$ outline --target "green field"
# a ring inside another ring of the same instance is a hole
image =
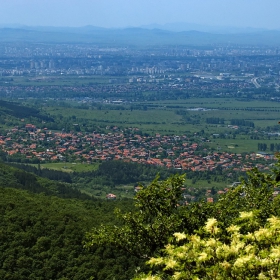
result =
[[[215,139],[210,142],[209,145],[211,147],[216,151],[234,153],[240,153],[247,152],[245,153],[257,152],[258,150],[258,144],[259,142],[263,142],[267,144],[269,146],[270,143],[274,143],[278,141],[272,140],[264,140],[266,141],[260,140],[245,139],[241,139],[235,138],[237,139]]]
[[[248,108],[259,108],[278,109],[279,111],[280,106],[278,102],[267,101],[259,100],[239,100],[235,98],[191,98],[183,100],[165,100],[150,102],[146,102],[146,104],[154,105],[169,106],[171,105],[176,106],[184,107],[188,108],[197,107],[211,108],[212,109],[216,108],[216,109],[224,107],[225,108],[237,108],[241,109]]]
[[[223,118],[228,125],[231,119],[237,119],[253,121],[256,127],[262,128],[271,125],[277,125],[280,113],[280,104],[276,102],[264,101],[239,101],[235,99],[227,99],[221,98],[217,99],[203,98],[195,98],[193,99],[150,102],[135,103],[139,105],[147,106],[147,110],[129,110],[130,106],[126,106],[126,110],[120,110],[112,109],[108,106],[102,110],[92,109],[86,110],[75,108],[47,107],[44,109],[52,115],[62,115],[66,117],[70,117],[74,116],[78,119],[81,118],[93,121],[97,124],[104,125],[113,125],[127,127],[137,127],[141,126],[142,130],[154,131],[158,132],[165,131],[171,131],[175,133],[183,133],[186,131],[195,131],[192,125],[188,123],[178,114],[178,110],[185,112],[186,116],[197,121],[197,128],[204,129],[206,124],[206,119],[213,117]],[[188,110],[195,108],[204,108],[208,111],[198,111]]]
[[[173,110],[166,110],[156,109],[144,111],[145,110],[88,110],[73,108],[63,108],[63,112],[60,108],[55,107],[46,108],[47,113],[54,115],[62,115],[66,117],[70,117],[75,116],[77,120],[80,118],[85,119],[92,122],[96,125],[103,126],[116,126],[125,128],[132,127],[137,127],[144,132],[152,133],[156,133],[158,132],[167,134],[178,133],[182,134],[191,127],[183,124],[181,120],[181,116],[177,115]]]
[[[44,168],[56,170],[66,172],[87,172],[97,170],[99,165],[98,163],[91,164],[75,163],[70,163],[65,162],[61,163],[44,163],[39,166],[42,168]],[[38,165],[34,164],[33,165],[33,166],[38,167]]]
[[[85,103],[83,108],[80,103],[73,101],[67,101],[66,106],[60,105],[52,101],[41,107],[44,113],[54,117],[56,122],[63,121],[68,124],[66,128],[74,130],[74,124],[79,126],[82,130],[90,132],[97,128],[101,128],[106,132],[110,132],[110,128],[116,126],[121,130],[127,128],[138,128],[143,133],[147,133],[151,135],[158,133],[162,135],[186,135],[191,138],[198,137],[197,141],[203,137],[210,140],[209,146],[214,149],[237,153],[258,151],[258,143],[265,143],[268,145],[279,142],[279,136],[268,137],[266,132],[278,132],[278,122],[280,118],[280,103],[273,101],[266,101],[254,100],[250,101],[233,98],[191,98],[179,100],[162,100],[150,102],[134,102],[130,104],[114,105],[102,103],[97,104]],[[239,120],[253,123],[254,127],[239,125],[239,129],[234,129],[229,126],[233,120]],[[218,118],[223,120],[223,123],[218,124],[209,122],[210,118]],[[218,134],[223,136],[214,137],[213,134]],[[196,108],[204,108],[202,111]]]

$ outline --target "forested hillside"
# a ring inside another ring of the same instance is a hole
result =
[[[173,274],[179,279],[198,276],[202,279],[214,279],[206,275],[214,275],[217,267],[210,258],[205,258],[205,252],[211,249],[208,244],[213,241],[218,246],[234,246],[234,232],[240,231],[239,242],[257,250],[261,248],[274,259],[279,260],[276,253],[278,239],[274,237],[273,245],[261,239],[256,243],[245,236],[246,232],[268,232],[278,230],[268,226],[267,222],[274,214],[275,218],[280,215],[279,201],[279,161],[268,174],[254,169],[248,173],[248,178],[241,181],[240,185],[231,189],[213,204],[203,200],[186,204],[182,196],[184,188],[184,175],[173,175],[163,181],[158,177],[136,194],[134,205],[130,199],[111,201],[99,200],[83,194],[66,183],[54,181],[4,164],[0,164],[0,245],[2,253],[0,257],[0,279],[91,279],[132,279],[136,271],[138,279],[150,279],[152,274],[158,279],[172,279]],[[170,267],[169,258],[175,259],[171,250],[164,249],[169,242],[176,253],[182,239],[193,252],[199,257],[189,263],[183,258],[177,256],[179,266]],[[241,274],[233,266],[240,258],[248,258],[244,245],[237,253],[231,254],[225,259],[232,268],[229,273],[221,269],[217,271],[226,279],[232,279],[231,276]],[[273,263],[263,266],[259,262],[255,270],[246,270],[249,280],[258,275],[268,275],[270,267],[278,278],[279,272]],[[201,240],[201,251],[191,247],[195,236]],[[150,268],[145,264],[148,259],[153,266],[149,274],[144,273]],[[228,235],[229,229],[234,229],[233,234]],[[247,215],[243,220],[238,216]]]
[[[26,190],[36,193],[43,193],[47,195],[60,196],[58,197],[71,198],[90,199],[92,198],[71,187],[63,183],[46,179],[35,175],[35,174],[27,172],[0,162],[0,185],[4,187],[8,187]]]
[[[1,100],[0,101],[0,114],[2,115],[12,116],[16,118],[27,118],[34,117],[40,120],[53,122],[54,120],[48,116],[42,115],[38,109],[33,108],[25,106],[22,105],[18,103]]]
[[[64,185],[40,178],[32,174],[2,164],[0,168],[0,245],[1,254],[0,259],[0,279],[88,279],[92,276],[96,279],[129,279],[134,273],[134,269],[139,262],[134,258],[121,251],[116,251],[109,247],[94,247],[89,250],[84,248],[85,235],[90,229],[103,223],[108,224],[115,224],[113,212],[116,206],[127,210],[131,209],[131,203],[128,199],[117,202],[110,201],[94,200],[89,197],[80,195],[80,193]],[[71,199],[64,197],[73,197]]]

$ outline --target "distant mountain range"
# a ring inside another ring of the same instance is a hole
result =
[[[193,23],[179,22],[175,22],[173,23],[169,23],[161,25],[159,24],[153,24],[140,26],[143,28],[148,29],[159,29],[176,32],[191,31],[193,30],[203,32],[207,32],[217,34],[226,34],[247,33],[254,33],[259,32],[268,31],[268,29],[262,28],[243,27],[223,26],[213,26],[197,24]]]
[[[176,23],[162,26],[158,25],[151,25],[138,28],[133,27],[120,29],[104,28],[92,26],[78,27],[49,27],[45,26],[39,27],[24,26],[20,25],[6,26],[0,26],[0,42],[14,42],[69,43],[89,43],[110,46],[123,46],[132,45],[137,46],[160,45],[201,45],[224,44],[259,45],[280,45],[280,30],[269,30],[246,28],[242,29],[234,28],[222,28],[208,27],[208,31],[205,27],[199,25],[175,24]]]

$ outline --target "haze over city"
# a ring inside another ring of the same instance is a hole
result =
[[[5,26],[27,25],[32,26],[67,26],[76,27],[90,25],[108,28],[141,27],[164,27],[164,25],[172,23],[189,23],[181,26],[184,29],[203,29],[203,26],[247,28],[280,29],[279,13],[280,7],[280,1],[276,0],[237,0],[233,1],[219,0],[205,1],[207,0],[176,0],[172,1],[162,0],[147,1],[149,0],[108,0],[104,1],[96,0],[47,0],[40,1],[34,0],[13,0],[5,1],[1,0],[0,25]],[[168,30],[171,26],[165,26]]]

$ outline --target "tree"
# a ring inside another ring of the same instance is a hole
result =
[[[118,208],[115,212],[120,222],[120,226],[102,226],[89,233],[87,246],[100,245],[106,245],[110,244],[120,248],[124,249],[132,254],[142,258],[147,258],[153,255],[156,251],[164,246],[167,242],[172,233],[180,227],[182,219],[181,207],[179,207],[179,203],[182,199],[182,188],[184,181],[184,175],[175,175],[164,181],[159,181],[159,176],[147,187],[142,186],[142,190],[135,196],[135,212],[122,213]]]
[[[137,276],[134,280],[163,279],[279,279],[280,275],[280,219],[279,196],[273,196],[273,191],[279,187],[280,183],[278,179],[280,163],[278,161],[269,173],[262,173],[255,169],[249,171],[247,180],[243,179],[240,185],[230,191],[211,207],[204,216],[208,219],[199,229],[191,231],[187,228],[180,232],[175,232],[170,238],[168,243],[158,256],[151,258],[147,263],[153,267],[154,272]],[[194,219],[194,224],[199,225],[198,217],[202,217],[205,208],[201,205],[202,211],[194,211],[199,205],[195,204],[190,208]],[[191,220],[191,214],[185,218]]]
[[[172,235],[176,238],[175,244],[170,244],[165,247],[164,251],[165,255],[162,257],[151,258],[148,262],[151,266],[157,267],[158,271],[155,275],[149,274],[143,274],[135,278],[135,280],[186,279],[279,279],[280,275],[280,269],[279,265],[280,257],[280,219],[274,216],[268,219],[266,227],[259,227],[258,220],[252,211],[250,212],[241,212],[238,222],[223,230],[220,228],[217,220],[213,218],[208,220],[200,232],[200,234],[187,235],[184,233],[175,233]],[[222,241],[225,239],[223,235],[229,236],[227,243]],[[244,227],[252,230],[244,232]]]
[[[92,231],[88,236],[88,246],[101,245],[112,245],[124,249],[131,254],[135,255],[142,258],[149,258],[153,261],[152,257],[165,258],[169,254],[168,247],[164,249],[166,244],[173,244],[174,237],[174,233],[183,233],[188,241],[184,246],[188,246],[191,237],[196,235],[201,239],[205,239],[205,242],[210,242],[210,238],[205,231],[204,225],[209,219],[219,221],[219,226],[217,231],[220,235],[215,237],[219,239],[220,246],[230,244],[233,237],[229,234],[228,229],[232,226],[240,226],[240,234],[244,235],[248,232],[254,233],[261,228],[265,228],[268,220],[271,216],[280,216],[279,197],[274,197],[273,193],[275,189],[280,187],[279,177],[280,171],[280,163],[278,161],[269,173],[262,173],[255,168],[248,172],[246,179],[242,179],[239,186],[232,188],[215,203],[208,203],[204,200],[186,205],[182,198],[181,191],[184,181],[184,176],[175,175],[164,181],[159,181],[158,177],[146,188],[139,192],[135,198],[135,211],[127,213],[121,213],[118,209],[116,212],[120,222],[117,225],[108,227],[103,226]],[[250,212],[252,210],[254,214],[254,218],[252,223],[240,223],[240,212]],[[163,269],[159,272],[164,274],[164,279],[168,279],[167,275],[174,275],[168,269],[164,268],[165,263],[161,261],[159,268]],[[192,262],[189,269],[193,269],[201,264]],[[211,277],[201,279],[216,279]],[[179,279],[193,279],[188,277]]]

